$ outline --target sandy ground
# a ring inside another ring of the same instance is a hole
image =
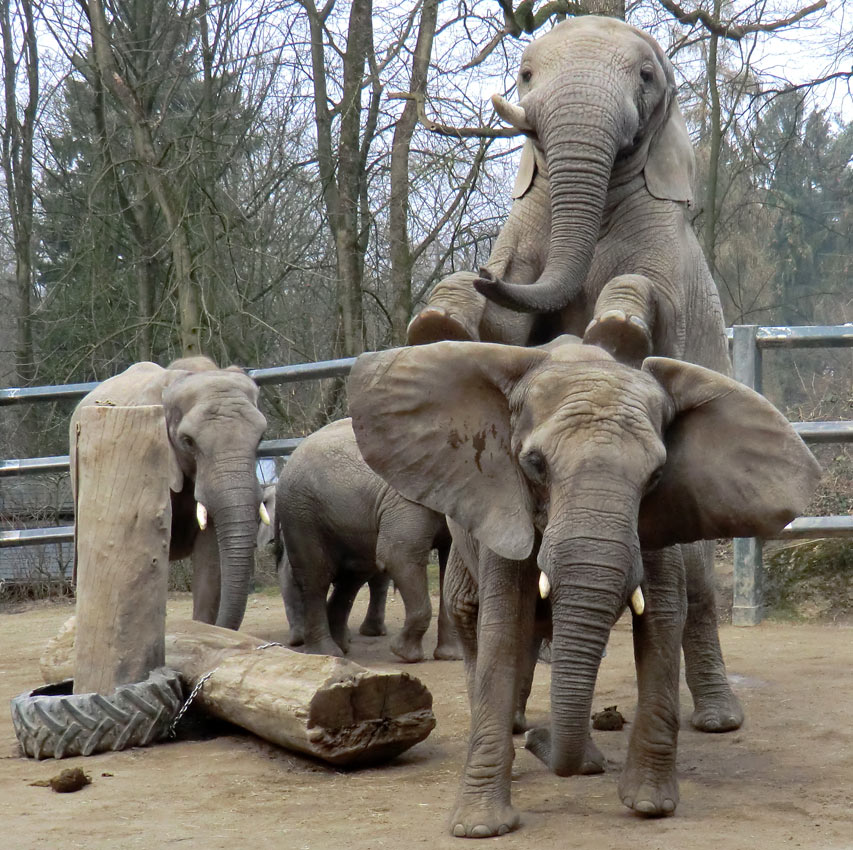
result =
[[[0,716],[0,845],[7,850],[34,848],[254,848],[362,850],[368,848],[458,848],[472,845],[448,835],[447,824],[466,747],[468,715],[461,662],[428,661],[406,668],[431,688],[438,725],[428,739],[383,767],[348,773],[330,769],[230,728],[214,739],[174,742],[94,757],[39,762],[20,757],[7,708]],[[703,735],[689,728],[690,698],[685,685],[682,690],[682,730],[679,742],[680,807],[672,818],[645,821],[622,807],[615,792],[618,773],[625,756],[628,731],[594,733],[610,764],[606,775],[557,779],[518,744],[512,797],[523,818],[519,831],[493,841],[501,848],[682,848],[686,850],[756,850],[853,848],[853,734],[850,726],[853,691],[853,627],[767,623],[752,629],[722,628],[722,640],[732,681],[745,706],[747,721],[740,731],[724,735]],[[10,697],[40,685],[37,659],[46,641],[72,612],[68,603],[32,603],[0,614],[0,696],[7,707]],[[629,720],[634,716],[635,694],[629,625],[618,623],[600,673],[594,708],[617,704]],[[271,595],[252,596],[243,629],[267,640],[284,640],[286,632],[281,602]],[[75,794],[59,794],[30,784],[78,764],[92,776],[92,784]],[[399,670],[388,649],[388,637],[369,639],[355,636],[352,658],[362,664]],[[547,710],[549,667],[539,665],[528,718],[541,721]],[[170,615],[189,616],[190,597],[180,594],[169,602]],[[402,602],[389,599],[389,632],[401,623]]]

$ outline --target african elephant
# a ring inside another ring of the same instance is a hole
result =
[[[104,404],[132,406],[163,404],[170,449],[170,484],[172,495],[172,522],[169,555],[172,560],[193,555],[193,618],[237,630],[244,615],[252,574],[261,494],[255,471],[256,451],[267,422],[257,406],[259,388],[245,372],[235,365],[222,370],[206,357],[179,359],[166,368],[151,362],[140,362],[102,383],[82,399],[71,418],[70,441],[72,480],[76,465],[75,429],[79,410],[85,406]]]
[[[528,733],[527,747],[561,777],[581,772],[596,756],[589,738],[589,718],[595,678],[611,627],[632,600],[639,701],[618,794],[625,805],[642,814],[671,814],[679,798],[675,769],[680,649],[688,592],[682,544],[724,536],[771,536],[803,509],[819,476],[819,467],[788,421],[760,395],[717,372],[670,358],[648,357],[638,370],[619,363],[601,348],[575,342],[541,349],[468,342],[446,342],[361,355],[349,379],[350,410],[359,447],[367,463],[403,495],[447,515],[453,539],[446,578],[446,598],[463,647],[472,716],[468,757],[451,826],[454,835],[477,837],[502,834],[519,824],[510,799],[512,726],[534,631],[537,590],[550,600],[552,629],[551,724]]]
[[[692,199],[693,151],[677,102],[673,69],[658,44],[649,36],[617,19],[586,16],[563,22],[525,48],[518,78],[519,106],[496,96],[493,103],[501,116],[528,135],[513,193],[512,211],[481,274],[460,272],[440,282],[409,328],[409,343],[466,339],[526,345],[542,343],[560,333],[573,333],[610,351],[620,361],[637,366],[650,354],[685,360],[729,375],[731,371],[719,295],[685,212]],[[694,701],[693,725],[702,731],[719,732],[739,728],[744,712],[728,682],[719,645],[713,585],[713,544],[705,543],[684,551],[693,574],[684,639],[687,678]]]
[[[371,604],[361,630],[362,634],[384,634],[385,598],[390,580],[394,581],[406,606],[403,631],[391,642],[391,650],[405,662],[423,660],[422,639],[432,619],[427,579],[427,562],[431,549],[438,549],[442,582],[450,541],[444,516],[402,497],[366,465],[359,452],[349,418],[328,424],[304,439],[291,456],[279,477],[276,493],[276,534],[283,542],[279,571],[285,606],[292,631],[291,644],[298,644],[301,637],[308,652],[339,656],[349,648],[347,621],[359,589],[368,581],[371,591]],[[444,606],[440,605],[435,658],[459,658],[455,634]]]

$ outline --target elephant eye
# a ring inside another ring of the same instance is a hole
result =
[[[643,65],[640,70],[640,76],[643,82],[647,84],[652,82],[654,79],[654,71],[651,65]]]
[[[535,449],[531,449],[523,453],[519,458],[522,469],[526,477],[535,483],[540,484],[544,484],[547,470],[547,464],[545,459],[541,452]]]
[[[521,81],[525,83],[529,83],[532,77],[532,71],[528,69],[523,69],[520,73],[520,77]]]
[[[187,434],[183,434],[180,439],[182,446],[188,450],[193,450],[196,444],[193,438]]]
[[[661,480],[663,473],[663,468],[662,466],[655,470],[651,475],[646,486],[645,492],[648,493],[655,489]]]

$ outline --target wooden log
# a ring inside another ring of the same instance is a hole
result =
[[[144,681],[152,669],[163,665],[165,654],[165,623],[171,520],[169,445],[163,409],[161,405],[130,407],[98,404],[77,409],[72,437],[75,442],[75,482],[77,651],[74,678],[74,693],[111,694],[119,684]]]
[[[205,681],[194,703],[210,714],[240,726],[276,744],[340,766],[362,766],[390,759],[427,737],[435,725],[431,693],[419,680],[407,673],[373,671],[345,659],[301,653],[277,645],[259,649],[264,642],[257,637],[189,620],[168,623],[166,639],[166,665],[178,671],[188,692],[212,669],[213,674]],[[63,680],[73,668],[75,626],[69,620],[48,644],[40,662],[43,679],[48,684]]]

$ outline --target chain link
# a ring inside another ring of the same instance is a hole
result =
[[[169,728],[169,737],[175,738],[178,724],[208,679],[218,670],[220,665],[219,665],[206,673],[200,678],[183,704],[177,713]],[[254,648],[256,650],[261,650],[272,647],[278,647],[285,646],[281,643],[272,641],[260,645]]]

